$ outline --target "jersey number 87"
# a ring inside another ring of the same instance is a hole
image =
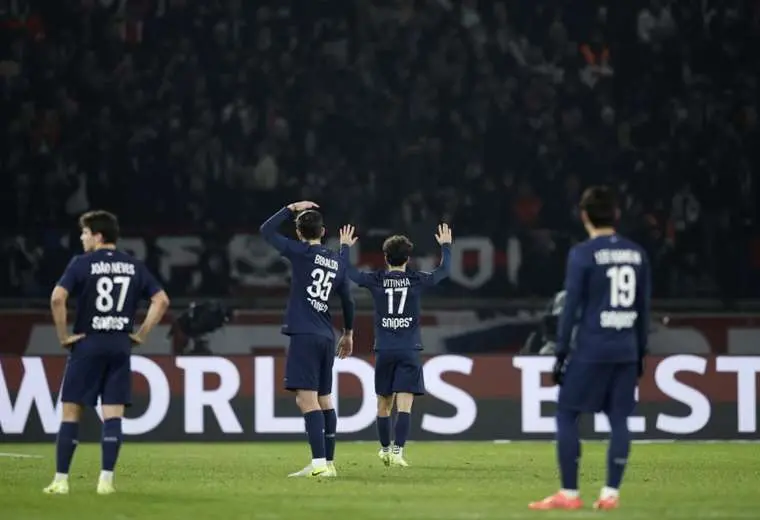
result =
[[[96,286],[97,296],[95,302],[96,310],[102,313],[107,313],[114,310],[114,297],[113,295],[115,286],[119,285],[118,297],[115,308],[116,312],[121,312],[124,306],[126,297],[130,283],[130,278],[125,276],[117,276],[112,278],[105,276],[97,279],[95,286]]]

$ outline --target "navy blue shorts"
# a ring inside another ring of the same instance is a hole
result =
[[[638,375],[638,365],[634,362],[614,363],[592,362],[570,359],[564,377],[563,383],[559,390],[558,409],[572,410],[584,413],[594,413],[603,412],[607,414],[628,417],[633,413],[636,403],[635,397]]]
[[[61,388],[61,401],[65,403],[73,403],[85,406],[95,406],[100,396],[102,405],[122,405],[129,406],[131,402],[131,343],[128,337],[99,335],[99,337],[87,337],[76,343],[71,349],[66,366]]]
[[[378,396],[389,396],[395,393],[408,393],[416,395],[424,395],[425,391],[423,371],[420,350],[383,350],[375,352],[375,391]]]
[[[333,374],[333,368],[336,349],[334,340],[319,335],[307,334],[290,335],[290,344],[287,352],[284,388],[291,391],[302,390],[309,390],[316,391],[319,396],[323,396],[332,394]]]

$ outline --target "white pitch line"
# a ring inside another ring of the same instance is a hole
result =
[[[43,458],[43,456],[34,454],[16,453],[4,452],[0,452],[0,457],[11,458],[35,458],[35,459],[39,458]]]

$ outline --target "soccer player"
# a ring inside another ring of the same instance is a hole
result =
[[[84,253],[72,259],[52,292],[51,308],[58,339],[69,354],[61,389],[62,419],[56,442],[56,473],[53,481],[43,492],[50,494],[67,494],[69,490],[68,473],[78,441],[78,425],[83,407],[96,405],[100,396],[103,421],[102,432],[102,469],[97,487],[98,494],[114,493],[113,474],[122,441],[122,419],[131,399],[131,378],[130,357],[133,344],[140,345],[162,317],[169,305],[168,297],[142,263],[130,255],[115,248],[119,233],[117,217],[105,211],[92,211],[82,215],[79,222]],[[140,298],[150,299],[150,307],[139,330],[133,334],[134,318]],[[76,314],[72,336],[67,331],[67,300],[70,294],[76,294]]]
[[[350,264],[349,249],[356,241],[353,226],[344,226],[340,233],[341,255],[347,266],[348,277],[360,286],[367,288],[372,294],[375,310],[375,391],[377,395],[377,429],[381,447],[379,456],[386,466],[408,466],[403,456],[403,450],[409,435],[411,423],[410,418],[414,397],[424,394],[424,382],[421,358],[420,311],[420,301],[422,290],[437,284],[448,276],[450,271],[452,234],[448,224],[439,224],[435,237],[441,247],[441,261],[439,267],[431,272],[423,272],[409,269],[408,265],[413,245],[407,237],[398,235],[389,237],[382,245],[387,268],[373,272],[361,272]],[[398,414],[392,448],[390,416],[395,398]]]
[[[568,257],[565,286],[566,300],[560,319],[553,379],[560,385],[557,414],[557,451],[561,480],[561,491],[547,498],[530,504],[530,509],[577,509],[583,506],[578,491],[578,464],[581,455],[578,423],[580,414],[604,412],[609,419],[611,434],[607,458],[607,481],[594,505],[594,509],[613,509],[619,507],[619,490],[629,454],[630,442],[627,420],[634,410],[637,379],[641,377],[647,347],[650,301],[650,268],[647,256],[639,245],[617,234],[614,227],[620,214],[613,191],[606,187],[591,187],[584,192],[580,206],[582,220],[590,238],[572,248]],[[575,328],[574,351],[570,351],[571,337]]]
[[[354,303],[345,276],[345,269],[336,252],[330,250],[321,243],[325,233],[322,215],[316,210],[319,206],[310,200],[290,204],[283,208],[261,225],[260,230],[265,239],[277,249],[292,265],[291,287],[282,333],[290,337],[286,361],[285,388],[295,393],[297,403],[304,417],[306,430],[312,454],[312,463],[289,477],[337,477],[334,460],[337,417],[331,398],[335,352],[335,335],[331,319],[329,301],[334,289],[338,292],[342,302],[344,330],[338,345],[338,355],[342,358],[349,356],[353,348]],[[277,232],[279,225],[297,215],[295,221],[298,240],[289,239]]]

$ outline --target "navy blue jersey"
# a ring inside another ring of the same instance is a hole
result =
[[[260,228],[262,235],[271,244],[286,258],[290,261],[292,267],[290,292],[282,332],[287,335],[300,334],[314,334],[334,339],[334,331],[330,311],[329,300],[335,291],[341,297],[345,328],[351,330],[353,326],[354,304],[345,275],[345,266],[337,253],[322,245],[314,245],[304,242],[290,239],[276,232],[278,227],[285,221],[294,217],[293,213],[286,207],[268,219]]]
[[[99,249],[74,257],[70,262],[57,284],[76,297],[76,315],[73,330],[74,334],[112,333],[129,334],[133,329],[135,315],[140,299],[150,299],[162,289],[143,263],[127,253],[112,249]]]
[[[424,289],[437,284],[449,275],[451,259],[451,250],[449,245],[443,245],[440,266],[430,273],[408,269],[404,271],[379,271],[361,272],[351,265],[348,246],[341,246],[341,255],[345,261],[349,278],[360,286],[368,289],[373,297],[375,312],[374,316],[375,350],[396,350],[401,349],[422,350],[420,329],[421,295]]]
[[[576,325],[574,356],[588,361],[617,362],[635,361],[646,352],[647,346],[651,287],[649,262],[646,253],[639,245],[619,235],[613,234],[594,238],[574,246],[569,253],[565,282],[566,298],[560,321],[557,344],[557,352],[568,353],[573,329]]]

